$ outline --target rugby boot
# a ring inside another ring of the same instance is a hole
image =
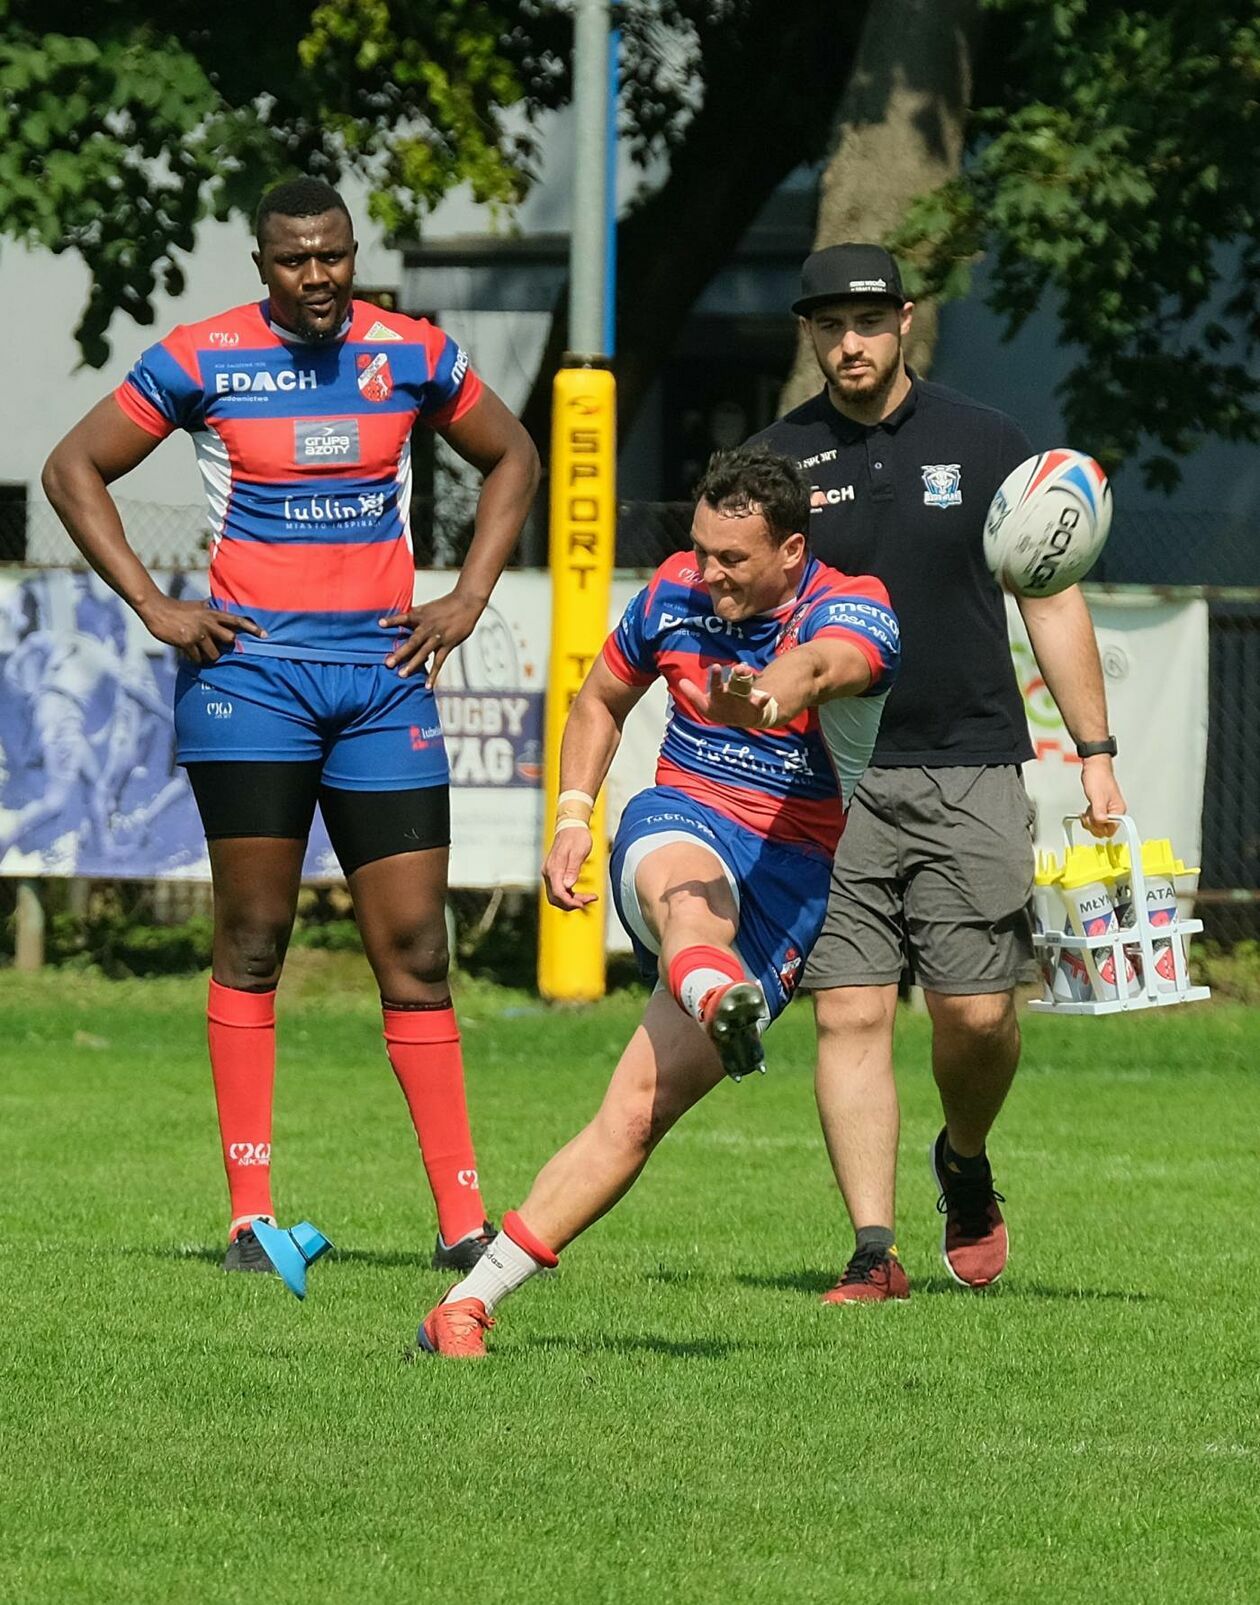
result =
[[[910,1299],[910,1288],[907,1275],[897,1255],[874,1246],[857,1250],[850,1259],[839,1281],[822,1296],[822,1302],[829,1304],[860,1303]]]
[[[769,1015],[760,985],[751,981],[736,981],[711,989],[700,1002],[701,1024],[715,1045],[723,1070],[737,1083],[746,1075],[758,1071],[764,1073],[765,1065],[760,1028]]]
[[[949,1273],[958,1284],[975,1289],[989,1286],[1000,1277],[1008,1261],[1008,1233],[999,1205],[1006,1200],[995,1188],[987,1157],[982,1171],[976,1176],[964,1175],[948,1164],[945,1158],[946,1131],[942,1129],[930,1151],[931,1168],[941,1192],[936,1207],[943,1216],[942,1257]]]
[[[431,1266],[434,1270],[465,1272],[470,1271],[482,1257],[498,1229],[491,1221],[485,1220],[480,1231],[469,1235],[448,1246],[439,1231],[431,1259]]]
[[[276,1274],[276,1269],[251,1226],[246,1226],[235,1235],[229,1245],[221,1267],[226,1272],[247,1272],[269,1274]]]
[[[485,1333],[496,1324],[487,1314],[482,1300],[471,1297],[437,1305],[423,1320],[417,1332],[417,1348],[422,1352],[448,1358],[479,1359],[486,1357]]]

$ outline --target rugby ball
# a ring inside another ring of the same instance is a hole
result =
[[[1107,540],[1112,517],[1112,498],[1107,478],[1098,463],[1088,456],[1063,447],[1027,459],[1007,476],[992,500],[985,522],[984,549],[987,565],[1001,586],[1017,595],[1034,598],[1055,595],[1083,578],[1093,566]]]

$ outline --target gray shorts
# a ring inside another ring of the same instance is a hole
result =
[[[983,767],[890,767],[870,769],[857,789],[835,860],[825,921],[802,982],[812,989],[897,983],[906,969],[925,988],[957,996],[1008,991],[1027,975],[1033,958],[1029,909],[1033,870],[1033,809],[1017,765]]]

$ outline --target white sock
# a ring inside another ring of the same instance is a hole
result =
[[[713,988],[731,984],[732,979],[730,975],[712,968],[700,967],[686,972],[679,987],[679,1001],[684,1009],[701,1024],[700,1002]]]
[[[476,1298],[482,1301],[488,1315],[492,1314],[497,1304],[542,1269],[542,1265],[504,1231],[500,1231],[490,1243],[485,1253],[465,1279],[452,1288],[441,1302],[445,1303],[466,1298]]]
[[[275,1227],[277,1223],[274,1217],[267,1215],[259,1215],[255,1214],[232,1218],[229,1227],[229,1240],[240,1230],[252,1225],[255,1221],[261,1221],[270,1226]]]

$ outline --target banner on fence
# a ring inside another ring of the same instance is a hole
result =
[[[206,878],[209,866],[191,793],[175,762],[170,708],[176,670],[174,654],[151,638],[126,606],[93,575],[62,570],[0,574],[0,875],[96,878]],[[450,656],[437,694],[451,765],[453,833],[451,885],[470,888],[534,888],[541,856],[543,699],[549,641],[550,583],[544,572],[506,574],[472,637]],[[1185,862],[1198,862],[1207,729],[1207,604],[1106,598],[1093,604],[1114,731],[1120,743],[1119,774],[1132,812],[1145,836],[1170,836]],[[1080,767],[1012,606],[1012,652],[1038,758],[1025,772],[1037,806],[1039,846],[1057,846],[1062,814],[1080,809]],[[630,794],[651,783],[666,708],[659,681],[631,716],[608,782],[610,832]],[[304,872],[312,880],[337,877],[336,862],[318,817]],[[175,574],[160,579],[174,595],[204,595],[203,576]],[[418,573],[416,599],[428,599],[450,588],[449,574]],[[612,616],[617,617],[641,581],[622,578],[613,583]]]

